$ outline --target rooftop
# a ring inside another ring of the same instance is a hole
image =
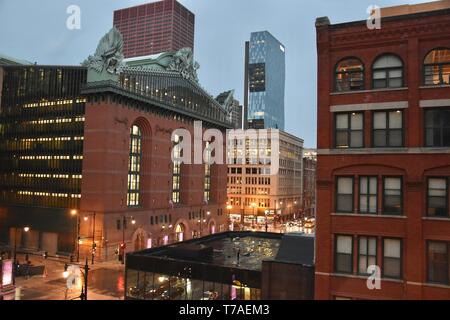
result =
[[[314,264],[314,237],[299,233],[286,234],[254,232],[248,232],[226,232],[163,247],[132,253],[129,256],[140,257],[157,257],[160,259],[202,263],[216,266],[242,269],[254,271],[261,271],[263,261],[268,260],[273,260],[308,265]]]
[[[30,65],[33,63],[23,60],[22,60],[7,56],[7,55],[0,54],[0,65]]]
[[[191,262],[196,262],[209,264],[224,267],[238,268],[243,269],[257,271],[261,270],[263,260],[273,260],[278,253],[282,240],[282,235],[280,234],[249,232],[228,232],[175,244],[160,248],[151,249],[130,254],[136,256],[152,256],[164,259]]]
[[[412,19],[420,17],[432,16],[448,14],[450,11],[450,0],[442,0],[409,5],[410,4],[388,7],[380,8],[381,21],[384,22],[401,20]],[[332,24],[327,16],[316,18],[316,27],[329,26],[333,28],[338,28],[343,27],[365,25],[367,24],[367,20],[360,20],[341,23]]]

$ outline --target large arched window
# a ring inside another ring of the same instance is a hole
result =
[[[142,150],[142,132],[138,126],[132,125],[130,132],[130,151],[129,156],[128,179],[127,206],[140,206],[140,178]]]
[[[180,147],[181,139],[179,135],[175,135],[173,147],[173,157],[172,180],[172,203],[176,204],[180,203],[180,193],[181,173],[181,169],[182,161],[181,163],[182,152],[181,145]]]
[[[432,50],[425,58],[424,63],[424,81],[425,85],[450,85],[450,49],[446,48]]]
[[[373,65],[372,70],[372,85],[374,89],[389,88],[399,88],[403,86],[403,63],[401,59],[395,55],[391,54],[385,54],[377,59]]]
[[[362,63],[359,59],[355,58],[346,58],[338,63],[336,67],[335,74],[335,90],[339,92],[347,91],[360,90],[364,90],[364,67]]]
[[[205,170],[204,181],[204,201],[206,202],[210,201],[211,197],[211,160],[212,152],[209,140],[206,144],[205,152],[206,156]]]

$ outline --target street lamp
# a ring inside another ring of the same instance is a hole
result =
[[[90,269],[89,270],[88,263],[88,259],[86,258],[85,266],[84,267],[84,272],[80,267],[80,273],[82,274],[83,278],[84,285],[82,285],[81,290],[80,297],[79,295],[80,300],[87,300],[88,284],[88,273]],[[69,265],[65,264],[63,275],[64,279],[67,279],[69,276],[68,266]],[[67,295],[67,288],[66,290],[66,297]]]
[[[136,220],[131,216],[122,216],[122,243],[121,248],[123,249],[122,252],[121,264],[124,264],[125,260],[125,251],[126,247],[125,240],[125,228],[127,220],[128,219],[130,219],[133,226],[134,225],[136,224]]]
[[[256,218],[255,214],[255,210],[257,206],[257,204],[255,203],[251,203],[251,207],[253,208],[253,228],[255,225],[255,220]]]
[[[268,230],[268,216],[269,210],[266,210],[265,213],[265,231],[267,234]]]
[[[76,216],[77,218],[77,233],[76,238],[77,262],[79,262],[80,246],[81,242],[80,235],[80,215],[78,214],[78,210],[74,209],[72,209],[70,213],[72,216]]]
[[[84,220],[86,223],[89,219],[89,216],[92,216],[93,218],[92,236],[92,245],[91,260],[91,264],[94,264],[94,260],[96,248],[95,237],[95,226],[96,212],[94,212],[92,213],[84,216]]]
[[[228,225],[229,230],[231,226],[232,232],[234,229],[234,223],[231,219],[231,211],[233,207],[232,205],[227,203],[227,206],[226,207],[228,211],[228,220],[229,226]]]
[[[16,227],[15,229],[14,240],[14,275],[13,282],[15,285],[15,280],[17,268],[17,235],[19,228]],[[23,228],[24,233],[25,232],[29,232],[30,228],[27,226]]]

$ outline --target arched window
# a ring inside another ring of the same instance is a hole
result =
[[[372,85],[374,89],[387,88],[399,88],[403,86],[403,64],[402,60],[398,57],[392,54],[387,54],[378,58],[373,65],[372,72]]]
[[[364,67],[362,63],[359,59],[355,58],[347,58],[338,63],[336,67],[335,74],[335,90],[339,92],[347,91],[360,90],[364,90]]]
[[[176,135],[175,134],[173,149],[173,154],[174,160],[173,158],[172,181],[172,203],[176,204],[180,203],[180,192],[181,172],[181,166],[182,162],[180,160],[182,156],[182,152],[180,144],[181,140],[180,136]]]
[[[206,144],[205,152],[206,154],[205,160],[206,160],[205,166],[204,185],[204,201],[206,202],[210,201],[211,197],[211,160],[212,152],[209,140]]]
[[[142,150],[142,133],[139,127],[135,125],[133,125],[130,131],[130,151],[129,155],[128,178],[128,185],[127,202],[127,206],[140,206],[140,178]]]
[[[446,48],[432,50],[425,58],[424,63],[424,81],[425,85],[450,85],[450,49]]]

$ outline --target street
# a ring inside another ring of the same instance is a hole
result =
[[[20,289],[20,300],[54,300],[79,299],[81,289],[81,285],[74,285],[74,287],[66,292],[67,285],[67,281],[63,276],[65,260],[52,260],[37,256],[30,256],[30,260],[33,265],[45,265],[47,271],[45,276],[34,276],[27,279],[26,277],[20,277],[16,279],[16,287]],[[120,263],[116,262],[97,262],[93,265],[89,265],[88,288],[88,300],[116,300],[123,299],[125,282],[123,271],[124,267]],[[17,255],[21,261],[25,261],[25,255]]]

